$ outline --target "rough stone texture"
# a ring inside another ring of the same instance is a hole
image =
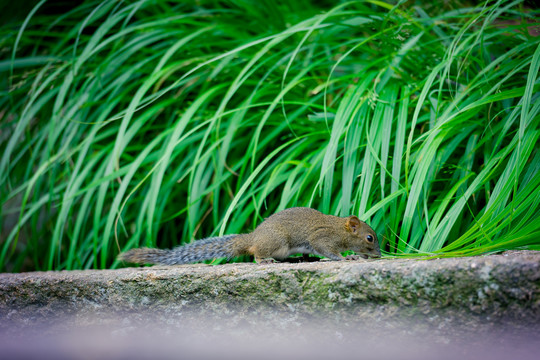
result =
[[[179,358],[203,359],[216,358],[305,358],[316,359],[340,357],[355,358],[361,353],[371,359],[453,359],[457,358],[536,359],[540,341],[537,335],[540,328],[540,252],[515,251],[481,257],[425,260],[390,259],[343,262],[280,263],[272,264],[187,265],[171,267],[131,268],[120,270],[41,272],[18,274],[0,274],[0,353],[8,358],[73,359],[101,358],[114,359]]]
[[[332,355],[331,345],[348,341],[355,346],[371,347],[382,338],[400,339],[409,350],[411,342],[402,337],[413,338],[414,349],[421,349],[426,343],[453,344],[464,354],[464,349],[479,349],[476,343],[487,336],[490,341],[483,346],[490,349],[492,358],[515,355],[521,351],[521,358],[533,357],[539,344],[535,336],[540,328],[540,252],[516,251],[480,257],[424,260],[391,259],[338,262],[285,263],[271,264],[186,265],[171,267],[129,268],[119,270],[43,272],[16,274],[0,274],[0,349],[6,348],[6,333],[11,336],[22,335],[25,345],[32,333],[40,340],[43,334],[72,334],[75,329],[102,334],[89,342],[85,332],[69,344],[78,342],[95,350],[92,344],[99,343],[98,348],[117,350],[118,337],[130,340],[131,358],[145,357],[135,349],[145,343],[134,339],[148,339],[149,334],[156,334],[164,345],[177,344],[181,349],[171,348],[161,358],[176,358],[177,351],[192,350],[193,354],[200,354],[209,334],[227,334],[220,342],[231,345],[230,337],[235,338],[242,350],[247,337],[253,345],[252,352],[242,352],[260,357],[260,348],[265,346],[276,352],[275,347],[253,341],[273,339],[284,347],[297,348],[297,339],[310,339],[309,349],[318,349],[312,356]],[[379,358],[405,358],[400,343],[393,340],[394,348],[379,345],[378,352],[388,356]],[[60,357],[64,336],[43,342],[45,350],[56,344],[58,352],[48,353],[52,359]],[[19,355],[30,349],[40,358],[45,354],[40,347],[21,345],[11,354]],[[494,350],[494,342],[503,349],[513,346],[511,351]],[[412,359],[422,358],[421,354],[408,352]],[[214,339],[211,350],[221,354]],[[174,336],[174,341],[164,341],[166,334]],[[153,346],[162,350],[166,348],[154,342]],[[442,350],[447,359],[455,356]],[[426,359],[431,357],[433,349],[428,349]],[[469,344],[465,347],[457,344],[464,341]],[[74,358],[74,353],[69,353],[65,358]],[[106,341],[111,338],[117,339],[112,343]]]

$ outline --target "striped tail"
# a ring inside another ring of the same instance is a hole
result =
[[[118,259],[131,263],[171,265],[184,264],[217,258],[230,258],[237,255],[233,250],[233,239],[239,235],[225,235],[227,236],[207,238],[193,242],[193,243],[167,250],[151,248],[140,248],[132,249],[119,255]]]

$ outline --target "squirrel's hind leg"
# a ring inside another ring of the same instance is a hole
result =
[[[283,238],[274,234],[271,236],[258,234],[257,241],[253,245],[248,248],[248,252],[254,256],[257,263],[269,263],[276,262],[276,260],[280,260],[284,259],[289,256],[290,250],[287,241]]]

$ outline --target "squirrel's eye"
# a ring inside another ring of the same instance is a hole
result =
[[[368,242],[373,242],[374,239],[372,235],[367,235],[366,238]]]

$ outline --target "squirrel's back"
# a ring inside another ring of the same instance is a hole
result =
[[[273,232],[279,231],[288,233],[288,235],[302,239],[308,239],[320,229],[332,229],[341,228],[345,221],[345,219],[330,215],[327,215],[315,209],[304,207],[294,207],[285,209],[270,216],[255,229],[254,233]]]

